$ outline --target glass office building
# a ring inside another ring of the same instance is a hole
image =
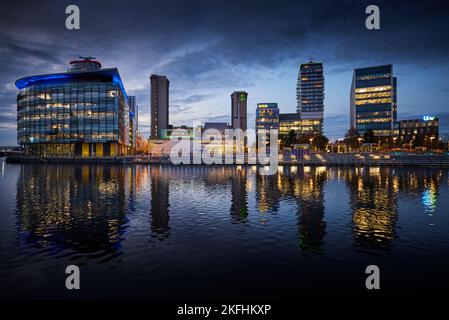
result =
[[[351,128],[357,129],[362,136],[367,130],[372,129],[376,136],[390,136],[394,134],[394,124],[397,120],[397,96],[396,91],[397,85],[397,81],[393,74],[393,65],[385,65],[381,66],[364,68],[354,70],[350,98],[350,116]]]
[[[297,113],[300,113],[302,119],[323,119],[324,107],[324,80],[323,67],[322,63],[314,62],[310,61],[309,63],[301,64],[298,77],[296,93],[297,93]]]
[[[416,119],[404,120],[399,121],[399,140],[403,143],[408,143],[412,141],[417,145],[422,145],[428,143],[437,143],[439,140],[439,119],[434,116],[424,116],[420,119]]]
[[[270,129],[279,129],[279,109],[277,103],[257,103],[256,118],[256,135],[259,130],[267,130],[266,133],[268,134]]]
[[[69,62],[72,66],[66,73],[47,74],[26,77],[16,80],[16,87],[20,90],[17,97],[17,140],[28,155],[43,156],[82,156],[86,157],[105,156],[119,156],[132,154],[133,146],[130,136],[130,118],[134,117],[136,113],[130,111],[126,93],[117,68],[101,69],[101,64],[89,57],[79,60]]]
[[[322,131],[322,121],[319,119],[302,119],[298,113],[281,113],[279,116],[279,135],[288,135],[291,130],[298,136],[311,136],[320,135]]]

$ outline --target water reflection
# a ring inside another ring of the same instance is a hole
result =
[[[161,170],[160,167],[155,167],[151,169],[151,228],[153,237],[157,237],[159,240],[163,240],[169,237],[169,233],[170,229],[169,224],[169,188],[170,176],[167,171]]]
[[[389,168],[382,170],[375,168],[358,168],[353,172],[348,171],[346,178],[347,185],[350,190],[350,203],[352,211],[353,233],[355,241],[355,245],[364,248],[370,248],[374,247],[388,249],[392,241],[396,236],[396,232],[395,227],[397,219],[397,193],[395,190],[395,178],[391,173]]]
[[[324,220],[325,209],[324,202],[324,185],[327,179],[327,172],[320,167],[311,169],[310,173],[304,174],[303,170],[298,177],[295,196],[298,204],[298,232],[300,243],[300,248],[306,252],[321,252],[324,239],[326,232],[326,224]]]
[[[232,199],[231,203],[230,212],[231,216],[238,221],[245,222],[247,218],[249,213],[248,208],[247,183],[247,172],[240,167],[238,167],[237,170],[227,171],[231,174],[230,178],[231,180],[231,189]]]
[[[22,167],[17,186],[17,196],[16,201],[18,213],[18,221],[17,225],[19,237],[33,246],[40,248],[50,247],[56,252],[66,249],[72,249],[79,253],[90,254],[96,253],[102,256],[112,257],[121,247],[122,235],[126,230],[127,219],[126,215],[127,209],[125,183],[127,169],[122,167],[92,166],[64,166],[42,165],[27,165]]]
[[[226,208],[228,222],[269,225],[271,215],[288,220],[281,226],[287,234],[291,227],[297,237],[288,241],[296,241],[301,252],[313,254],[323,253],[330,226],[327,220],[327,208],[331,208],[333,204],[325,203],[326,188],[327,182],[336,180],[345,182],[336,192],[338,201],[347,203],[348,211],[339,213],[338,219],[346,222],[347,232],[352,235],[353,245],[358,249],[389,250],[397,237],[398,201],[399,194],[412,195],[419,199],[425,212],[432,214],[437,210],[440,184],[448,175],[439,170],[424,170],[381,168],[284,167],[281,173],[272,176],[258,175],[257,168],[245,167],[194,167],[71,165],[22,165],[16,194],[17,216],[17,226],[21,247],[51,248],[55,253],[67,249],[83,254],[88,258],[92,255],[107,261],[117,256],[121,249],[126,232],[130,232],[129,221],[131,214],[145,212],[147,217],[149,236],[162,241],[168,238],[176,228],[171,221],[171,215],[175,214],[179,222],[178,226],[192,223],[196,208]],[[189,206],[179,205],[172,207],[184,197],[198,201],[189,201]],[[202,223],[216,223],[216,217],[211,213]],[[202,225],[193,225],[197,232],[201,232],[208,226]],[[210,193],[219,194],[219,197],[209,197]],[[294,224],[289,222],[292,217]]]

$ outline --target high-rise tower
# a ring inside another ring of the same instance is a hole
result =
[[[241,129],[245,132],[247,129],[247,98],[248,94],[244,91],[234,91],[231,96],[231,103],[232,125],[232,129]]]
[[[169,129],[169,81],[166,76],[153,74],[150,76],[151,84],[151,139],[160,139],[162,135],[161,133],[163,129]]]

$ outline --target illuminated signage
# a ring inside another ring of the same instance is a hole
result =
[[[431,121],[435,120],[435,116],[430,116],[426,115],[424,116],[423,117],[423,121]]]

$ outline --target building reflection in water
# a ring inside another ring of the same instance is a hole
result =
[[[150,173],[151,178],[151,224],[152,236],[158,238],[159,240],[163,240],[169,237],[170,232],[169,221],[169,192],[170,170],[166,168],[161,168],[160,166],[151,167]]]
[[[345,179],[350,190],[350,206],[352,210],[353,233],[355,246],[370,249],[388,249],[396,235],[395,227],[397,219],[397,200],[398,186],[391,168],[385,168],[381,170],[378,166],[377,167],[353,168],[351,170],[347,170]]]
[[[79,253],[98,253],[99,258],[108,254],[112,258],[117,250],[121,247],[122,235],[125,231],[127,223],[126,214],[125,188],[126,168],[117,166],[91,166],[87,165],[77,166],[53,165],[23,165],[17,187],[17,196],[16,200],[17,208],[18,230],[20,238],[38,247],[45,247],[50,246],[57,251],[70,248]]]
[[[258,167],[207,167],[201,166],[187,167],[153,166],[63,165],[22,165],[17,187],[17,226],[20,239],[31,245],[39,247],[51,247],[57,251],[68,248],[80,253],[93,254],[106,259],[112,258],[121,246],[128,223],[127,215],[138,211],[150,213],[151,237],[165,241],[170,235],[170,182],[175,181],[172,185],[172,197],[176,197],[179,192],[212,207],[219,205],[229,209],[233,221],[247,222],[255,218],[250,215],[250,207],[254,206],[259,215],[255,220],[259,223],[270,224],[269,215],[276,214],[276,222],[290,222],[290,226],[283,223],[282,228],[293,228],[298,235],[300,252],[309,253],[322,253],[328,226],[325,219],[324,191],[328,180],[343,180],[348,188],[340,188],[342,199],[349,196],[351,218],[342,212],[340,219],[351,221],[353,244],[358,248],[388,250],[396,236],[396,225],[398,217],[398,194],[417,199],[428,214],[434,214],[438,208],[439,187],[443,178],[442,170],[425,170],[382,168],[283,167],[278,174],[269,176],[258,174]],[[231,203],[194,194],[194,188],[229,198]],[[293,226],[288,218],[294,213]],[[152,194],[148,203],[142,197],[147,197]],[[202,203],[195,203],[201,209]],[[182,206],[176,210],[183,210]]]
[[[299,246],[302,252],[321,253],[326,231],[326,223],[324,220],[325,209],[324,202],[324,185],[327,179],[327,170],[323,167],[306,167],[299,171],[294,184],[294,193],[298,207],[298,226]]]
[[[136,212],[138,204],[136,204],[137,199],[142,187],[148,183],[149,167],[145,165],[136,165],[134,166],[128,166],[129,178],[128,180],[129,184],[128,188],[129,192],[128,207],[130,212]]]
[[[231,216],[235,219],[239,221],[246,222],[249,213],[248,208],[247,180],[247,170],[239,166],[234,170],[227,170],[231,175],[231,198],[232,196],[230,211]]]
[[[443,173],[441,170],[429,169],[416,170],[410,169],[408,170],[396,170],[394,173],[397,184],[397,190],[406,194],[412,194],[420,196],[423,207],[425,212],[431,215],[437,210],[437,202],[439,195],[439,188],[443,179]]]
[[[279,175],[256,175],[256,202],[257,208],[260,213],[265,213],[270,212],[274,213],[278,211],[279,207],[280,193],[280,179]],[[260,170],[264,170],[261,166]]]

